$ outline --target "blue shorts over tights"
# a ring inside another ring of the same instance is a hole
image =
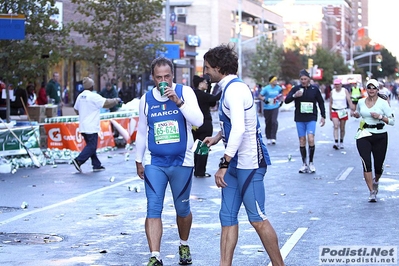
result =
[[[192,174],[193,168],[191,167],[180,166],[160,167],[152,165],[146,165],[144,174],[145,186],[145,191],[147,199],[147,218],[161,218],[166,188],[169,182],[173,198],[175,209],[178,216],[185,217],[189,215],[191,211],[189,202],[192,182]]]
[[[238,224],[238,215],[242,202],[244,205],[250,222],[259,222],[267,219],[265,212],[265,190],[263,181],[266,172],[266,168],[252,169],[238,169],[229,167],[224,177],[225,182],[226,182],[228,186],[222,189],[222,203],[219,215],[222,226],[230,226]]]

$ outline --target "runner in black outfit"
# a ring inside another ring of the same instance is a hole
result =
[[[320,119],[321,126],[324,126],[326,117],[324,101],[320,91],[316,86],[310,84],[310,74],[305,70],[301,70],[299,75],[301,84],[294,87],[288,94],[285,100],[286,105],[287,104],[295,100],[295,114],[294,119],[296,123],[300,146],[300,151],[303,163],[302,167],[299,169],[299,173],[306,173],[308,172],[313,173],[316,171],[313,160],[315,149],[315,143],[314,138],[317,119],[317,105],[319,106],[321,114],[321,121]],[[306,142],[308,142],[309,150],[309,166],[307,163]]]
[[[201,140],[208,136],[212,136],[213,132],[212,117],[210,111],[210,107],[214,107],[219,100],[221,95],[221,91],[215,95],[210,94],[204,91],[209,90],[210,82],[206,78],[195,75],[193,81],[194,93],[196,94],[199,106],[204,116],[204,122],[202,126],[198,128],[192,129],[194,140],[198,139]],[[207,163],[208,155],[202,155],[194,154],[194,176],[199,177],[210,177],[211,175],[206,172],[206,167]]]

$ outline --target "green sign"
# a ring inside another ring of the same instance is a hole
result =
[[[2,129],[0,132],[0,156],[21,155],[27,154],[24,148],[20,143],[8,129]],[[40,144],[38,141],[40,135],[39,130],[39,126],[34,126],[32,127],[19,127],[11,129],[25,145],[28,148],[35,154],[41,152],[40,148]]]

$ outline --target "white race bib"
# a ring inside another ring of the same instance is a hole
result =
[[[313,103],[311,102],[301,102],[300,108],[300,112],[303,113],[313,113]]]
[[[342,110],[337,110],[338,118],[341,119],[347,117],[348,113],[347,113],[346,109],[340,109]]]
[[[165,121],[159,122],[154,123],[154,131],[155,143],[160,144],[162,144],[175,143],[180,141],[180,136],[178,122],[175,120],[169,120]]]

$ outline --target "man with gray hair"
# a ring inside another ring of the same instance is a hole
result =
[[[295,107],[294,120],[296,123],[297,132],[299,140],[299,147],[303,165],[299,170],[299,173],[315,173],[316,171],[313,161],[315,150],[315,139],[316,125],[318,117],[318,109],[320,109],[320,126],[324,126],[326,115],[324,103],[324,100],[319,89],[315,85],[311,84],[310,74],[304,69],[299,72],[300,84],[292,88],[285,98],[285,104],[295,101]],[[308,144],[309,156],[309,161],[307,161],[307,157],[306,144]]]
[[[138,176],[145,181],[145,188],[147,200],[147,213],[145,223],[145,229],[151,256],[147,266],[163,266],[160,251],[163,228],[161,218],[166,188],[168,183],[172,192],[180,241],[179,252],[179,265],[192,265],[192,260],[188,240],[192,223],[192,215],[190,207],[190,198],[194,160],[193,152],[191,150],[194,142],[191,130],[193,126],[200,127],[203,123],[203,115],[200,109],[194,92],[190,87],[173,83],[173,63],[168,58],[160,57],[153,60],[151,67],[152,76],[156,86],[141,97],[139,107],[139,119],[136,140],[136,166]],[[144,160],[144,155],[147,148],[150,152],[151,160]]]
[[[96,154],[98,139],[98,133],[100,130],[100,108],[111,108],[116,105],[121,101],[119,98],[106,99],[98,94],[93,92],[94,82],[91,78],[85,77],[83,80],[83,86],[84,90],[77,98],[74,107],[75,111],[79,116],[79,129],[86,143],[86,145],[82,151],[72,162],[78,171],[82,173],[81,165],[85,163],[90,158],[92,163],[93,171],[96,172],[105,170],[105,167],[101,163]]]

